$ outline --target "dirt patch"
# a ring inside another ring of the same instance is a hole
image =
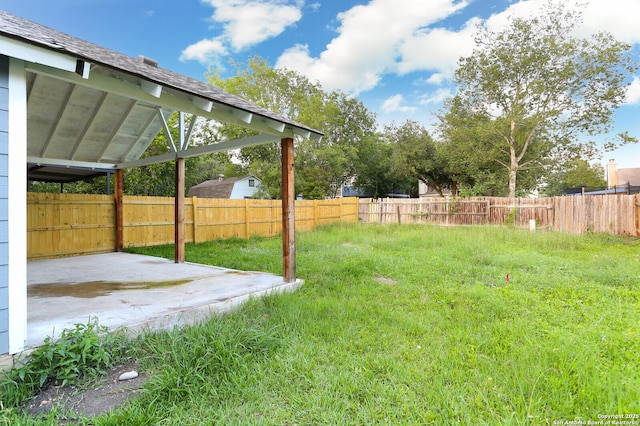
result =
[[[46,414],[54,407],[60,408],[62,412],[80,417],[94,417],[119,407],[130,398],[135,397],[144,384],[148,377],[146,374],[139,373],[138,377],[124,381],[118,380],[121,374],[132,371],[139,371],[136,362],[129,362],[110,369],[105,375],[88,383],[65,386],[50,386],[45,389],[25,407],[26,411],[33,415]]]
[[[375,279],[375,281],[381,284],[390,285],[394,285],[398,282],[395,280],[390,278],[384,277],[379,277]]]

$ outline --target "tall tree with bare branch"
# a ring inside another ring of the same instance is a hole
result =
[[[456,102],[448,102],[469,117],[482,116],[483,120],[470,119],[466,133],[492,144],[493,159],[508,170],[509,197],[515,197],[518,173],[528,168],[537,167],[561,151],[581,145],[580,138],[610,132],[613,122],[613,113],[624,101],[631,75],[639,68],[631,53],[631,46],[616,40],[609,33],[598,33],[586,38],[576,37],[575,30],[581,21],[580,6],[568,7],[564,1],[549,1],[540,15],[529,18],[511,18],[507,27],[498,33],[484,26],[480,27],[475,39],[476,47],[471,55],[460,60],[454,78],[457,87]],[[636,141],[627,134],[622,133],[607,146]],[[443,128],[449,126],[445,119],[455,117],[446,110],[441,116]],[[472,136],[466,143],[474,143]]]

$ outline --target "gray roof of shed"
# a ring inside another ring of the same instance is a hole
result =
[[[230,198],[235,183],[248,177],[232,177],[230,178],[214,179],[205,181],[190,188],[188,192],[188,196],[194,196],[202,198]]]

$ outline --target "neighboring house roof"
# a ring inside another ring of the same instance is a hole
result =
[[[260,144],[298,135],[311,138],[320,138],[322,133],[195,79],[158,67],[154,61],[143,58],[135,59],[0,10],[0,54],[25,61],[26,72],[28,131],[27,155],[30,171],[44,173],[47,167],[72,167],[92,173],[98,170],[111,170],[142,165],[139,160],[157,134],[166,126],[166,118],[178,111],[241,126],[261,133],[256,136],[221,143],[187,151],[188,146],[177,146],[174,157],[184,157]],[[158,157],[156,162],[166,161],[172,158]]]
[[[618,185],[624,185],[629,184],[633,186],[637,186],[640,185],[640,168],[624,168],[617,170],[618,178]]]
[[[227,199],[231,197],[232,192],[236,183],[243,180],[254,179],[258,185],[261,181],[252,175],[247,177],[237,177],[217,179],[208,180],[192,187],[188,192],[189,197],[195,196],[201,198],[223,198]]]

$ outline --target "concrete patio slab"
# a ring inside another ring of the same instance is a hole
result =
[[[198,322],[237,306],[252,297],[257,297],[273,292],[296,291],[302,284],[301,280],[291,283],[284,283],[282,277],[266,273],[241,271],[190,263],[178,263],[165,259],[126,253],[109,253],[66,258],[32,261],[28,262],[27,348],[41,345],[47,336],[59,336],[63,329],[70,328],[79,323],[87,323],[90,318],[97,317],[100,324],[112,329],[124,327],[131,331],[168,328]]]

